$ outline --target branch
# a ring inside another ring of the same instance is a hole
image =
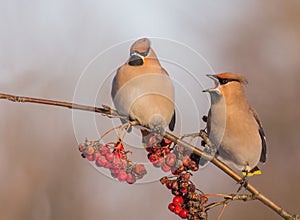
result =
[[[18,96],[8,94],[0,93],[0,99],[5,99],[13,102],[28,103],[33,103],[49,105],[57,106],[61,107],[65,107],[67,108],[80,110],[93,112],[100,113],[105,116],[112,117],[122,118],[126,119],[129,117],[120,115],[117,111],[112,109],[108,106],[102,104],[102,108],[84,105],[77,104],[68,102],[57,101],[53,100],[34,98],[30,97]]]
[[[66,102],[57,101],[44,99],[33,98],[29,97],[15,96],[13,95],[0,93],[0,99],[5,99],[13,102],[28,103],[34,103],[41,104],[50,105],[69,108],[93,112],[100,113],[105,116],[112,117],[117,117],[121,118],[128,119],[128,117],[121,115],[119,115],[117,111],[112,109],[108,106],[103,105],[102,108],[83,105]],[[243,178],[229,167],[221,161],[213,156],[206,153],[194,146],[188,143],[168,132],[165,132],[164,137],[172,141],[177,144],[185,147],[193,151],[197,155],[205,159],[210,161],[216,166],[237,182],[243,182]],[[273,210],[283,218],[287,220],[299,220],[299,215],[291,214],[278,205],[258,191],[255,187],[250,184],[245,185],[244,188],[252,194],[251,198],[258,200]],[[213,146],[209,139],[207,135],[204,131],[200,131],[198,135],[210,146]]]

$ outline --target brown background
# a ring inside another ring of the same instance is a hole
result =
[[[98,1],[75,2],[66,0],[49,3],[9,1],[2,1],[0,9],[0,91],[21,95],[71,101],[77,81],[83,69],[95,55],[114,44],[143,36],[170,38],[189,45],[204,56],[217,72],[232,71],[243,73],[250,81],[247,90],[250,101],[260,114],[268,140],[268,162],[263,168],[263,175],[250,179],[260,190],[291,212],[300,214],[300,173],[299,168],[300,154],[298,137],[300,129],[299,99],[300,65],[300,2],[296,0],[281,1],[277,0],[253,1],[244,2],[240,1],[195,1],[183,2],[175,1],[153,2],[129,1],[118,2]],[[166,207],[171,200],[171,194],[157,182],[146,184],[130,185],[119,183],[101,175],[79,156],[76,147],[77,143],[73,130],[72,115],[70,110],[44,106],[25,104],[15,104],[2,100],[0,104],[0,219],[10,220],[65,219],[132,219],[177,219]],[[213,166],[209,166],[194,175],[194,181],[202,191],[212,193],[232,193],[238,187],[233,181]],[[229,205],[222,219],[281,219],[275,214],[258,202],[235,202]],[[215,219],[219,209],[211,212],[210,219]]]

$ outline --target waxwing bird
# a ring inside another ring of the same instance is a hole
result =
[[[117,72],[113,80],[111,94],[115,107],[120,114],[129,116],[129,119],[136,121],[141,125],[153,131],[162,133],[167,126],[173,131],[175,124],[174,97],[174,88],[168,73],[163,69],[155,53],[151,47],[150,39],[143,38],[134,42],[130,49],[130,56],[127,62],[118,68]]]
[[[211,99],[211,105],[207,120],[207,132],[210,139],[218,148],[217,154],[221,156],[226,161],[234,165],[237,169],[242,170],[245,176],[261,173],[257,166],[259,162],[266,163],[266,138],[258,115],[254,109],[249,104],[243,87],[248,81],[240,74],[229,72],[212,75],[206,75],[214,81],[215,87],[203,91],[205,92],[209,92]]]

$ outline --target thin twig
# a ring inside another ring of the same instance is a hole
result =
[[[5,99],[14,102],[22,102],[43,104],[63,107],[99,113],[106,116],[111,117],[115,117],[128,118],[125,116],[119,115],[116,110],[114,110],[107,106],[103,106],[103,108],[101,108],[65,102],[43,99],[33,98],[29,97],[15,96],[13,95],[0,93],[0,99]],[[238,182],[242,182],[243,178],[224,163],[213,156],[206,153],[194,146],[188,143],[168,132],[165,132],[164,137],[172,141],[193,151],[197,155],[209,161],[222,170],[233,179]],[[289,213],[278,205],[258,191],[255,187],[248,183],[247,186],[244,186],[246,190],[250,192],[254,198],[260,201],[267,206],[273,210],[286,220],[299,220],[299,215],[293,215]],[[200,131],[199,135],[209,146],[213,146],[209,139],[207,135],[204,131]]]

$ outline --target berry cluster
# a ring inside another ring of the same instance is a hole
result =
[[[135,164],[126,157],[129,151],[125,151],[123,143],[119,141],[116,143],[108,143],[103,145],[99,141],[91,140],[90,141],[86,140],[85,143],[78,144],[78,148],[81,153],[82,157],[90,161],[95,162],[96,166],[105,168],[109,169],[113,178],[117,178],[121,182],[127,181],[127,183],[132,184],[136,182],[136,180],[141,179],[147,172],[143,164]]]
[[[182,172],[190,170],[193,171],[197,171],[199,168],[199,160],[200,158],[189,150],[184,147],[179,145],[174,145],[169,139],[163,138],[160,142],[156,135],[154,135],[148,138],[147,143],[146,149],[149,153],[148,154],[148,159],[155,167],[159,167],[165,172],[171,171],[173,175],[177,175]]]
[[[162,184],[166,185],[167,188],[171,190],[174,196],[172,202],[168,205],[168,209],[181,217],[181,218],[191,220],[207,220],[207,214],[205,210],[204,204],[208,201],[207,197],[201,193],[196,192],[196,187],[190,180],[191,173],[187,172],[182,172],[174,178],[164,177],[160,180]]]

